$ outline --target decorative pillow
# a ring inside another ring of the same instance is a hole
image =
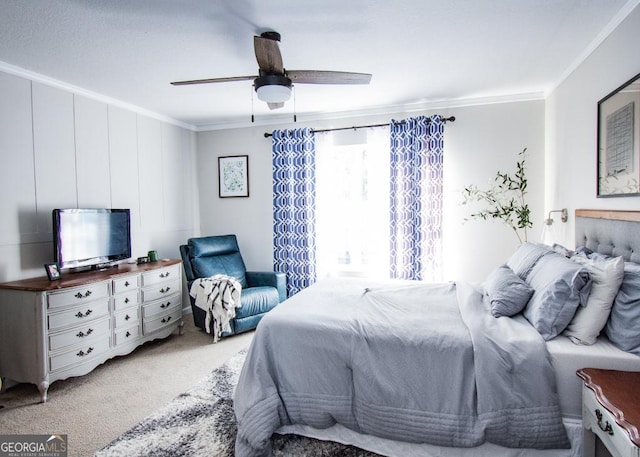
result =
[[[624,267],[624,277],[622,283],[613,303],[610,316],[605,328],[605,332],[610,341],[620,349],[633,353],[640,356],[640,264],[625,262]]]
[[[606,324],[610,314],[613,302],[622,282],[624,274],[624,259],[620,257],[603,260],[589,259],[583,254],[572,256],[571,259],[586,268],[592,281],[591,291],[585,306],[578,307],[575,315],[563,334],[569,337],[573,343],[589,345],[594,344],[598,336]]]
[[[502,265],[494,270],[488,277],[485,283],[485,292],[488,296],[490,301],[492,314],[494,317],[509,316],[509,317],[520,313],[525,307],[533,293],[533,289],[521,279],[506,265]]]
[[[526,281],[527,277],[530,273],[537,261],[546,254],[552,251],[550,247],[545,245],[530,242],[526,242],[521,244],[508,260],[507,264],[514,273],[522,279]]]
[[[582,292],[590,286],[590,280],[587,271],[579,264],[555,252],[549,252],[539,258],[526,278],[526,282],[533,288],[534,292],[523,313],[525,317],[538,331],[545,340],[550,340],[562,332],[567,326],[573,317],[580,303]]]

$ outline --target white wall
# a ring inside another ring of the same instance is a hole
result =
[[[198,192],[196,181],[196,136],[194,132],[58,88],[0,71],[0,192],[0,282],[44,275],[43,264],[53,261],[51,209],[68,207],[109,207],[130,208],[132,213],[132,248],[134,257],[145,255],[148,250],[156,249],[161,257],[179,258],[178,246],[188,238],[199,233]]]
[[[521,151],[526,148],[526,172],[528,183],[528,192],[525,198],[531,210],[531,220],[534,225],[528,232],[528,240],[539,242],[543,223],[544,163],[544,100],[499,104],[454,109],[457,121],[445,129],[445,218],[444,222],[445,244],[445,277],[454,280],[482,281],[496,267],[505,262],[519,244],[518,238],[509,227],[500,222],[468,219],[472,209],[467,205],[461,205],[461,190],[471,183],[486,189],[498,170],[513,173]]]
[[[447,109],[421,113],[391,113],[387,115],[280,125],[276,128],[293,128],[312,127],[317,129],[381,123],[422,114],[456,115],[457,121],[445,125],[445,156],[444,217],[445,277],[450,279],[483,280],[493,268],[504,262],[518,244],[517,239],[507,227],[491,222],[472,221],[462,223],[470,211],[461,205],[463,186],[470,184],[484,185],[499,171],[514,171],[518,152],[527,147],[529,151],[528,166],[530,185],[529,202],[532,209],[534,221],[542,221],[544,153],[544,102],[540,100]],[[265,126],[198,133],[198,154],[200,195],[201,231],[203,235],[236,233],[247,267],[255,270],[272,269],[272,192],[271,139],[264,137]],[[249,154],[250,198],[218,198],[217,160],[219,156]],[[541,230],[538,225],[532,232],[537,236]]]
[[[597,172],[596,166],[597,148],[597,104],[599,100],[640,72],[640,56],[637,51],[640,40],[640,7],[636,7],[608,38],[547,97],[545,118],[547,135],[546,142],[546,209],[567,207],[571,214],[567,229],[569,235],[568,246],[574,246],[573,210],[581,208],[640,210],[640,197],[596,198]]]

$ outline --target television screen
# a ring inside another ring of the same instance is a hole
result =
[[[130,216],[130,209],[54,209],[53,213],[54,257],[60,268],[75,268],[104,265],[131,257]]]

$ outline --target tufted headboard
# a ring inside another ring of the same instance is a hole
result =
[[[622,256],[625,260],[640,263],[640,211],[602,210],[577,209],[575,213],[575,246],[585,246],[592,251],[613,256]]]

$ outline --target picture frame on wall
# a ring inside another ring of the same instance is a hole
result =
[[[236,156],[224,156],[218,158],[219,190],[219,198],[240,197],[249,197],[248,159],[248,155],[240,155]]]
[[[634,196],[640,195],[640,74],[638,74],[602,99],[598,103],[597,162],[597,197],[611,197]]]

